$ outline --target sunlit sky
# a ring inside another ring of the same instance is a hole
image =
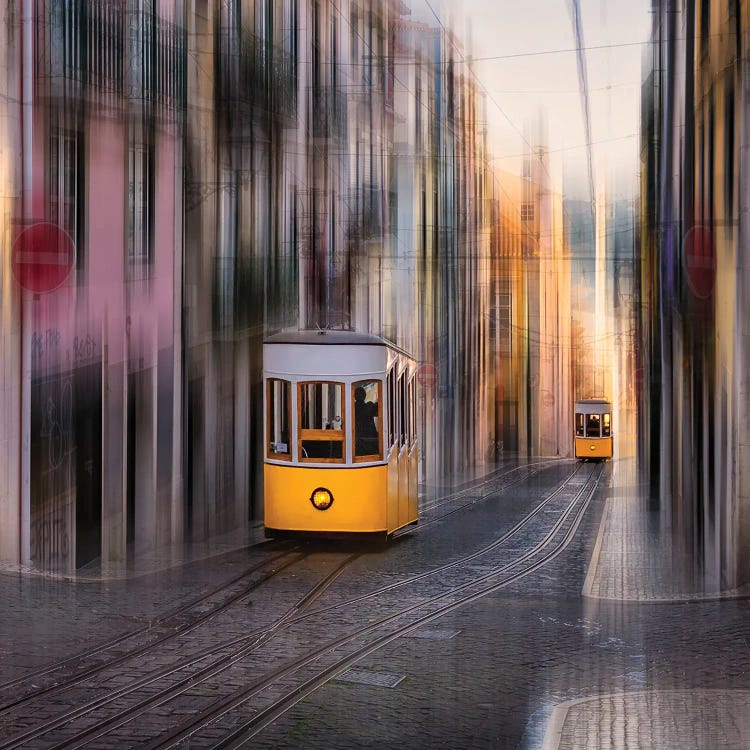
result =
[[[576,48],[569,0],[431,0],[412,0],[413,18],[437,25],[430,4],[444,25],[452,27],[463,42],[466,54],[475,57],[474,70],[487,93],[488,136],[497,167],[517,173],[520,163],[518,156],[525,150],[541,114],[545,118],[548,144],[570,171],[576,170],[585,175],[586,164],[585,133],[576,57],[573,51],[550,54],[527,54],[555,50]],[[617,172],[619,184],[635,181],[638,168],[638,137],[640,110],[641,61],[650,26],[650,0],[580,0],[585,47],[603,47],[586,51],[594,161],[597,180]]]

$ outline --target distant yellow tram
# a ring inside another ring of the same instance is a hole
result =
[[[575,458],[582,459],[605,460],[613,457],[612,403],[603,399],[585,399],[575,402]]]
[[[418,520],[418,443],[416,429],[415,362],[408,354],[380,337],[352,332],[327,330],[281,333],[264,341],[264,520],[267,537],[290,533],[333,535],[348,533],[387,535]]]

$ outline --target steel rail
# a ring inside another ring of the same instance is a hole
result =
[[[212,677],[230,667],[237,661],[272,638],[276,630],[292,617],[315,601],[343,572],[359,555],[350,555],[322,580],[317,583],[269,628],[265,629],[252,644],[209,665],[156,695],[152,696],[61,743],[56,744],[54,748],[68,748],[79,747],[131,720],[136,712],[141,712],[156,704],[182,693],[196,684]],[[152,683],[184,668],[180,665],[170,665],[135,682],[112,691],[101,697],[79,706],[41,725],[35,727],[1,745],[2,750],[10,750],[47,734],[55,729]],[[191,664],[206,658],[206,654],[192,660]],[[121,721],[124,713],[128,713],[127,719]]]

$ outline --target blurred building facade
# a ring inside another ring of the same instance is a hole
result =
[[[683,3],[664,0],[653,3],[652,41],[644,60],[642,122],[641,249],[638,278],[639,381],[641,465],[648,471],[654,500],[658,499],[664,520],[695,554],[708,586],[734,586],[750,578],[750,433],[747,428],[750,345],[747,320],[750,301],[750,278],[745,255],[748,244],[747,196],[741,188],[749,173],[747,140],[748,40],[750,6],[741,0],[693,0]]]
[[[339,327],[379,333],[408,349],[432,372],[421,391],[423,477],[436,477],[491,460],[497,427],[490,315],[492,237],[494,179],[488,166],[482,93],[449,29],[416,23],[401,0],[268,0],[182,3],[178,0],[14,0],[4,5],[0,41],[0,208],[2,212],[0,334],[3,362],[0,396],[0,559],[68,573],[91,562],[122,561],[151,550],[241,530],[262,516],[261,409],[262,339],[283,328]],[[13,276],[13,245],[25,228],[42,221],[64,228],[77,249],[71,273],[57,290],[36,294],[22,289]]]
[[[95,559],[124,557],[128,542],[135,551],[171,538],[180,494],[180,356],[181,129],[184,100],[184,37],[176,3],[69,2],[5,3],[8,98],[4,147],[13,153],[11,190],[4,214],[4,264],[23,262],[11,254],[15,242],[28,227],[48,221],[66,234],[75,250],[68,279],[55,291],[22,292],[10,273],[4,274],[3,318],[19,331],[3,329],[3,352],[7,354],[17,417],[7,420],[15,429],[2,473],[12,479],[3,501],[3,558],[69,571]]]
[[[503,451],[525,455],[565,456],[571,454],[572,442],[570,424],[573,395],[573,365],[571,293],[571,265],[560,177],[545,145],[545,134],[540,131],[532,138],[519,178],[504,173],[497,175],[499,218],[493,224],[493,297],[496,301],[498,336],[492,346],[500,369],[495,379],[502,403],[498,408],[498,432],[502,434]]]

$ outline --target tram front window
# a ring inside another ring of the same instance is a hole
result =
[[[601,419],[599,414],[588,414],[586,420],[586,437],[601,437],[600,426]]]
[[[301,461],[344,462],[344,450],[343,384],[320,382],[299,383],[298,399],[299,417],[299,456]]]
[[[606,413],[602,415],[602,436],[607,437],[611,436],[611,413]]]
[[[359,381],[352,385],[354,416],[354,452],[355,460],[378,460],[381,454],[380,439],[380,397],[381,385],[380,381]]]
[[[584,437],[584,415],[580,413],[576,413],[575,418],[575,424],[576,424],[575,428],[576,436],[580,437]]]

